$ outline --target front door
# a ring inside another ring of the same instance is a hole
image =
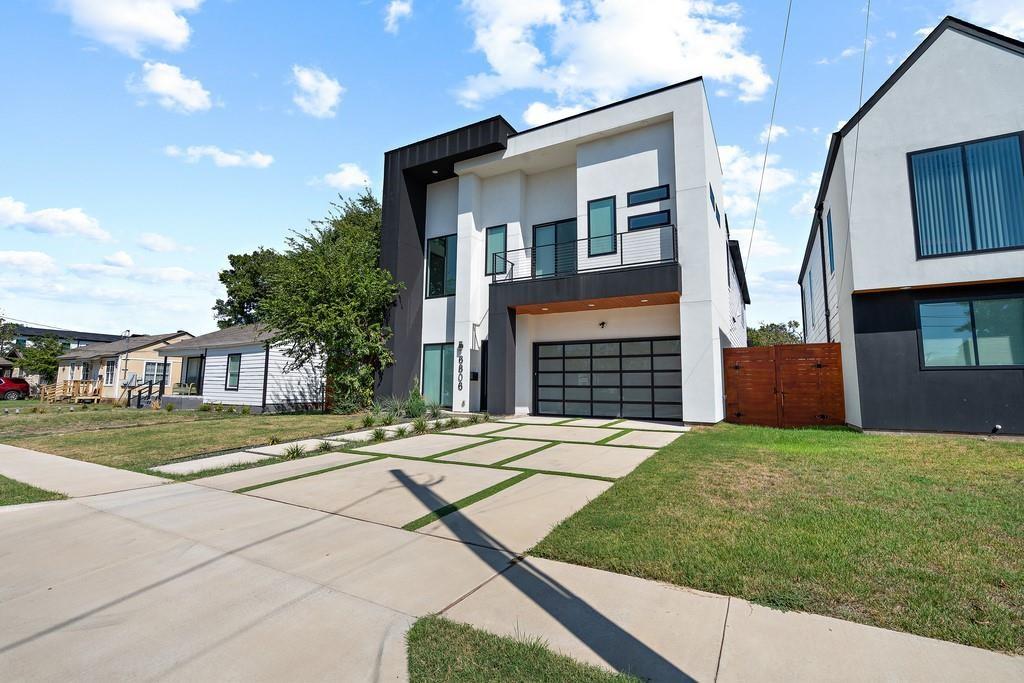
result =
[[[188,357],[185,362],[185,370],[183,379],[183,383],[188,384],[194,384],[198,388],[200,380],[202,357]]]
[[[561,221],[534,226],[533,267],[533,278],[548,277],[571,274],[576,272],[577,255],[576,254],[577,224],[575,219]]]
[[[423,395],[426,399],[443,407],[451,409],[453,404],[454,343],[445,343],[443,344],[424,344],[421,389]]]

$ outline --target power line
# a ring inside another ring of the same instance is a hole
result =
[[[777,100],[780,88],[782,69],[789,28],[792,6],[792,0],[789,0],[788,5],[777,75],[773,97],[764,155],[755,204],[753,219],[746,257],[746,267],[749,271],[750,256],[756,225],[759,206],[767,164],[769,150],[774,130],[774,122]]]

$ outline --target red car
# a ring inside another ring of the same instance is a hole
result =
[[[0,377],[0,399],[7,400],[27,399],[30,394],[30,387],[28,383],[24,378]]]

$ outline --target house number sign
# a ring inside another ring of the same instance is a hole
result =
[[[459,391],[463,391],[463,379],[464,367],[463,360],[462,347],[461,342],[459,346],[458,362],[457,387]]]

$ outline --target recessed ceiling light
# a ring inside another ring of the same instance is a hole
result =
[[[593,303],[587,303],[588,307],[593,307],[596,305]]]
[[[541,311],[548,311],[549,309],[545,307],[542,307]]]
[[[640,302],[642,303],[646,303],[650,300],[646,299],[641,299]]]
[[[433,174],[436,175],[440,172],[438,170],[434,169],[430,172]]]

